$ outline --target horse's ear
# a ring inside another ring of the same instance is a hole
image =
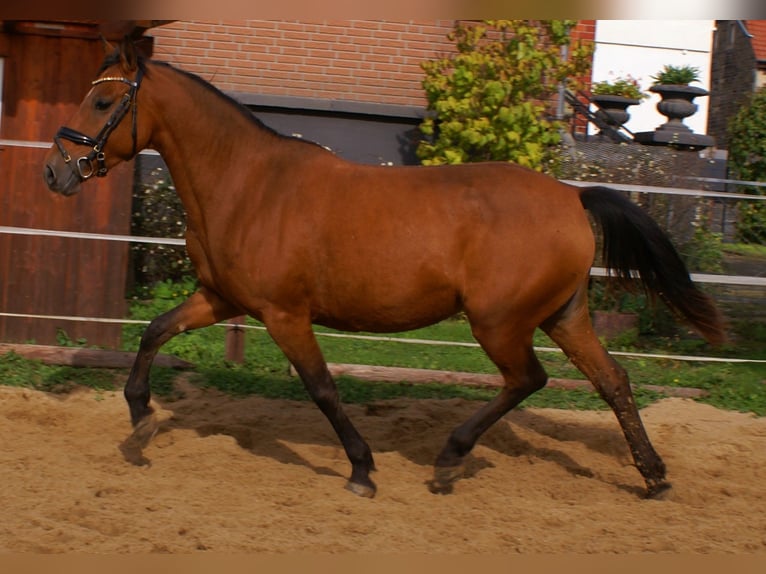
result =
[[[138,65],[138,54],[134,42],[130,36],[125,36],[125,37],[121,44],[120,51],[120,58],[123,69],[127,72],[135,71]]]
[[[115,50],[114,46],[101,34],[99,34],[99,37],[101,41],[105,54],[110,54],[114,52]]]

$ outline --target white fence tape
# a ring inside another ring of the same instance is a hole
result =
[[[560,180],[567,184],[579,187],[601,186],[611,188],[617,190],[631,192],[650,193],[672,195],[680,195],[696,197],[701,197],[732,200],[732,199],[745,200],[762,201],[766,200],[766,195],[745,194],[724,192],[718,192],[671,187],[646,186],[633,184],[605,183],[589,182],[570,180]]]
[[[84,232],[65,231],[61,231],[31,228],[24,228],[8,226],[0,226],[0,234],[43,236],[49,236],[63,238],[69,238],[126,242],[175,245],[185,246],[185,240],[181,238],[169,238],[104,234]]]
[[[378,342],[396,343],[435,346],[445,346],[475,348],[480,348],[480,344],[473,342],[436,340],[369,335],[316,331],[315,334],[320,337],[338,338]],[[618,351],[608,351],[613,355],[638,358],[649,358],[693,362],[736,363],[747,363],[766,364],[766,360],[735,358],[666,354],[644,353],[637,353]],[[44,319],[51,320],[116,324],[139,324],[148,325],[151,321],[126,319],[29,314],[0,312],[1,317]],[[551,347],[534,347],[535,351],[551,353],[563,353],[559,348]],[[237,324],[236,328],[266,331],[265,327],[257,325]],[[216,323],[214,326],[232,328],[232,323]]]
[[[766,187],[766,182],[752,181],[729,179],[689,176],[680,176],[684,179],[692,181],[697,181],[707,183],[718,183],[731,184],[755,187]]]
[[[38,149],[48,149],[52,147],[53,143],[52,141],[47,142],[6,139],[0,139],[0,147],[4,146],[9,147],[31,148]],[[149,149],[145,149],[140,152],[140,155],[160,155],[157,151]]]
[[[0,234],[43,236],[50,236],[54,237],[128,242],[185,246],[185,240],[181,238],[166,238],[139,236],[116,235],[80,232],[47,230],[34,228],[24,228],[8,226],[0,226]],[[692,273],[692,279],[697,282],[719,284],[744,285],[766,287],[766,277],[750,276],[735,276],[729,275]],[[608,275],[607,270],[598,266],[591,269],[591,276],[603,277]]]

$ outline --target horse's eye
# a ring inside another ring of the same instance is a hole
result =
[[[104,111],[108,109],[112,104],[112,100],[105,99],[101,98],[100,98],[95,101],[95,109],[99,111]]]

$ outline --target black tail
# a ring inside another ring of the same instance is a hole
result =
[[[603,250],[604,264],[622,282],[628,286],[636,270],[646,290],[659,296],[671,310],[687,320],[710,342],[716,344],[722,343],[725,339],[722,315],[711,299],[694,285],[683,261],[665,233],[646,212],[618,191],[603,187],[589,187],[580,189],[581,203],[593,216],[603,231]]]

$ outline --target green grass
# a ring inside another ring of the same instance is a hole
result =
[[[46,365],[38,361],[27,360],[12,352],[0,356],[0,380],[4,385],[18,387],[30,388],[53,393],[67,393],[79,386],[84,386],[100,390],[110,390],[114,388],[114,373],[105,369],[85,369],[66,366],[56,366]]]
[[[289,375],[287,361],[265,332],[260,330],[247,330],[245,361],[242,365],[224,362],[224,328],[210,327],[178,336],[163,347],[162,352],[178,356],[196,364],[192,379],[196,385],[215,388],[237,396],[255,394],[269,398],[310,400],[299,380]],[[639,406],[644,407],[662,396],[657,393],[640,387],[645,384],[703,388],[710,396],[696,399],[721,408],[766,415],[766,364],[709,363],[645,358],[618,357],[619,362],[629,371]],[[495,368],[479,348],[431,346],[325,337],[319,335],[319,340],[328,361],[350,363],[437,369],[495,374]],[[99,389],[114,389],[115,374],[108,370],[50,366],[10,354],[0,357],[0,376],[6,385],[30,387],[49,392],[68,392],[78,385]],[[496,394],[496,389],[443,384],[376,383],[359,381],[349,377],[339,377],[337,382],[343,402],[362,403],[401,397],[418,398],[488,400]],[[575,409],[603,409],[607,406],[595,393],[584,390],[569,391],[547,387],[526,400],[522,405]],[[421,332],[407,333],[407,337],[465,341],[470,338],[466,326],[448,322]],[[561,353],[539,352],[540,358],[550,376],[560,378],[584,378]],[[172,393],[173,370],[154,367],[152,371],[152,389],[158,395]],[[137,349],[137,340],[126,340],[126,349]],[[541,334],[535,343],[540,346],[551,346]],[[669,350],[689,352],[689,348]],[[706,351],[698,346],[694,351]]]
[[[766,258],[766,245],[751,243],[725,243],[722,247],[724,252],[739,255],[754,257],[759,257]]]
[[[309,400],[300,382],[287,374],[289,364],[264,330],[250,329],[246,330],[245,361],[241,366],[223,362],[225,329],[213,326],[200,331],[180,335],[164,346],[163,351],[191,361],[196,365],[196,384],[213,387],[237,395],[257,394],[267,397]],[[723,408],[766,415],[766,364],[709,363],[647,358],[616,357],[629,372],[638,404],[644,407],[662,396],[640,386],[649,384],[676,387],[695,387],[708,391],[709,396],[698,400]],[[496,369],[481,349],[474,347],[440,346],[364,340],[334,337],[335,331],[317,326],[318,341],[328,362],[434,369],[480,373],[497,373]],[[608,344],[610,350],[627,352],[717,356],[766,359],[766,333],[761,324],[745,322],[742,327],[747,336],[739,343],[713,350],[699,338],[686,335],[683,330],[672,336],[647,338],[629,334]],[[497,393],[496,389],[474,388],[442,384],[421,385],[361,382],[348,377],[339,377],[338,384],[343,402],[361,403],[397,397],[426,398],[461,398],[486,401]],[[522,405],[586,409],[604,409],[607,405],[593,392],[546,388],[526,400]],[[427,328],[389,336],[393,338],[453,341],[475,343],[466,320],[452,319]],[[550,377],[584,379],[561,352],[539,352],[539,356]],[[137,348],[143,327],[126,327],[125,345],[130,351]],[[133,309],[136,316],[151,318],[160,311],[152,305],[136,304]],[[537,347],[557,347],[539,331],[534,339]],[[259,326],[255,321],[248,320],[248,325]]]

